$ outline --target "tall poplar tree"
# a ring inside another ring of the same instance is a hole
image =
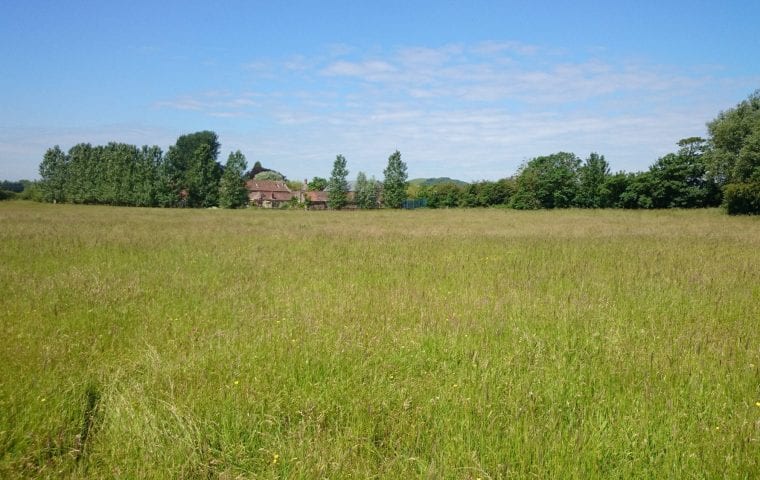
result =
[[[188,205],[194,207],[209,207],[218,205],[219,183],[221,176],[221,168],[215,160],[212,150],[208,144],[203,143],[197,148],[192,157],[187,173]]]
[[[327,185],[328,195],[328,206],[332,209],[342,209],[347,203],[348,184],[347,179],[348,173],[346,159],[341,155],[337,155],[333,167],[332,173]]]
[[[65,191],[67,180],[67,156],[57,145],[47,150],[39,167],[39,171],[41,179],[40,185],[42,192],[43,200],[50,202],[61,202],[65,201]]]
[[[383,203],[386,207],[393,208],[401,208],[406,199],[407,183],[407,166],[401,159],[401,153],[397,150],[389,157],[387,166],[384,171],[383,196]]]
[[[219,192],[219,203],[222,208],[238,208],[244,206],[247,202],[247,192],[245,186],[245,181],[243,177],[247,166],[245,157],[239,150],[233,153],[230,153],[222,175]]]

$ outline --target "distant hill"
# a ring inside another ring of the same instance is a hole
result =
[[[410,179],[408,183],[412,185],[429,186],[448,183],[452,183],[458,186],[463,186],[468,185],[468,182],[463,181],[446,177],[438,177],[436,178],[416,178],[411,180]]]

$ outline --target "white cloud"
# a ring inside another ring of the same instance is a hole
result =
[[[371,60],[359,62],[350,62],[341,60],[331,64],[322,70],[322,74],[330,76],[345,76],[356,77],[367,80],[376,81],[380,81],[388,79],[389,74],[397,73],[397,68],[387,62],[379,60]]]
[[[280,60],[256,60],[246,65],[243,88],[227,88],[154,102],[156,108],[182,111],[205,118],[240,119],[236,127],[225,124],[218,132],[226,146],[252,153],[252,157],[296,177],[326,174],[336,153],[345,153],[351,170],[380,175],[389,152],[400,148],[414,176],[457,176],[464,179],[497,178],[513,174],[521,162],[534,156],[564,150],[583,155],[595,150],[606,155],[614,169],[643,170],[659,156],[674,149],[678,138],[705,134],[704,123],[743,98],[759,79],[730,79],[717,67],[694,66],[694,71],[615,58],[612,52],[596,49],[590,57],[576,59],[560,49],[507,41],[494,41],[469,45],[411,46],[365,54],[352,46],[336,45],[315,56],[294,55]]]

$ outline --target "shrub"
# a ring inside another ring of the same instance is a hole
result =
[[[734,215],[739,214],[760,214],[760,183],[733,183],[725,185],[724,194],[724,205],[727,210],[728,214]]]
[[[5,200],[10,200],[15,198],[16,197],[16,193],[11,191],[0,189],[0,201]]]
[[[280,173],[272,170],[268,170],[257,174],[254,178],[257,180],[261,180],[284,181],[286,177]]]
[[[43,202],[43,193],[38,182],[26,182],[24,190],[15,197],[22,200],[29,200],[39,202]]]

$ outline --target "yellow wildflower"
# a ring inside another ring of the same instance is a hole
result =
[[[279,456],[280,455],[276,453],[272,455],[274,456],[273,457],[272,464],[277,464],[278,462]]]

